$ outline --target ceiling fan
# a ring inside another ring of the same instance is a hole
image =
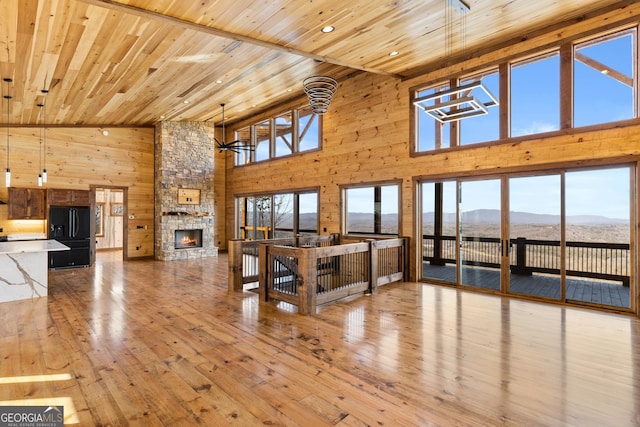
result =
[[[225,151],[232,151],[236,153],[240,153],[244,151],[252,151],[255,149],[250,145],[244,145],[242,140],[235,140],[229,143],[225,142],[225,120],[224,111],[225,103],[219,105],[222,107],[222,142],[220,142],[214,135],[214,139],[218,148],[220,152]]]

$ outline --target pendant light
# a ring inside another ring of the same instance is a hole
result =
[[[6,148],[6,174],[5,183],[6,187],[10,187],[11,183],[11,179],[10,162],[9,163],[10,155],[9,151],[10,145],[10,129],[10,102],[11,98],[10,91],[10,84],[12,81],[11,77],[2,79],[7,83],[7,92],[4,98],[7,99],[7,121],[6,125],[7,129]]]
[[[40,127],[39,150],[39,166],[40,168],[38,176],[38,185],[40,188],[43,184],[43,175],[41,171],[42,167],[42,162],[43,154],[42,150],[43,146],[43,130],[44,124],[43,126],[42,108],[44,107],[44,103],[38,103],[37,105],[40,109],[39,117],[40,119]]]
[[[43,99],[42,103],[43,109],[42,125],[43,135],[43,160],[42,179],[43,183],[47,183],[46,155],[47,155],[46,131],[46,96],[48,93],[47,89],[44,88],[40,91],[43,95]]]

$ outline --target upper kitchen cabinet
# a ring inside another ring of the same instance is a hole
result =
[[[88,190],[55,189],[49,189],[47,197],[49,206],[91,206],[91,192]]]
[[[46,215],[46,193],[44,189],[34,188],[18,188],[13,187],[9,188],[8,219],[45,219]]]

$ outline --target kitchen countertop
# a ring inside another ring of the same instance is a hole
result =
[[[70,250],[69,247],[55,240],[32,240],[28,241],[16,241],[0,242],[0,255],[8,254],[40,252],[59,251]]]

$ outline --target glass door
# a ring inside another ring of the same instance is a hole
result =
[[[514,293],[556,299],[562,299],[561,262],[561,185],[561,174],[552,174],[509,178],[509,212],[508,219],[510,260],[509,265],[509,292]]]
[[[458,268],[460,276],[460,284],[464,285],[496,290],[501,290],[501,270],[503,254],[502,224],[501,179],[488,179],[484,180],[464,181],[459,182],[458,213],[458,223],[459,259]]]
[[[634,164],[599,169],[559,170],[531,175],[505,175],[483,179],[457,179],[421,183],[422,211],[421,249],[422,257],[422,277],[430,280],[526,296],[623,309],[636,310],[633,297],[635,290],[633,262],[635,211],[633,204],[637,174]]]
[[[566,250],[565,254],[566,272],[566,299],[570,301],[624,308],[631,308],[631,232],[632,228],[631,213],[631,187],[633,170],[629,167],[607,169],[566,172],[566,203]]]
[[[457,196],[457,181],[443,181],[441,182],[427,182],[421,184],[422,212],[422,233],[421,237],[422,269],[422,278],[450,283],[456,283],[456,273],[457,251],[456,239],[457,219],[456,210]]]

